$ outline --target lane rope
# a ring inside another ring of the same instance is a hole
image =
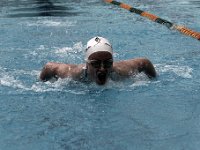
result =
[[[150,13],[133,7],[127,4],[112,0],[104,0],[105,2],[110,3],[114,5],[116,5],[131,12],[132,13],[134,13],[146,18],[152,21],[156,22],[165,26],[170,29],[174,29],[180,32],[185,35],[192,37],[200,41],[200,32],[197,32],[184,26],[178,25],[175,24],[171,22],[161,18],[155,15]]]

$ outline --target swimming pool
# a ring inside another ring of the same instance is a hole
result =
[[[68,150],[72,149],[121,150],[144,150],[149,149],[158,150],[162,149],[177,150],[183,149],[198,150],[200,146],[200,112],[199,93],[200,73],[199,69],[200,55],[200,45],[199,41],[141,17],[122,9],[98,0],[66,0],[49,1],[31,0],[20,0],[16,2],[11,0],[2,0],[0,4],[1,8],[0,17],[0,103],[0,149],[6,150],[45,149]],[[97,35],[108,38],[114,46],[114,60],[118,60],[142,57],[147,57],[152,61],[158,74],[158,78],[154,80],[148,80],[142,74],[123,82],[109,82],[105,87],[100,87],[93,84],[87,85],[66,79],[51,83],[43,83],[39,81],[38,76],[44,64],[50,61],[69,63],[83,63],[83,53],[87,40]],[[200,32],[200,2],[192,0],[167,1],[131,0],[124,0],[123,2],[142,10],[144,10],[177,24],[183,25]]]

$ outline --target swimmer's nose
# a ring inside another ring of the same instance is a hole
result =
[[[101,62],[100,70],[103,71],[105,70],[104,64],[102,63]]]

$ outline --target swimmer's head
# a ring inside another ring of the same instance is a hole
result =
[[[104,85],[107,81],[112,70],[113,64],[113,52],[112,47],[108,40],[102,37],[95,37],[88,41],[86,50],[85,54],[85,58],[87,67],[87,72],[89,75],[88,77],[99,85]]]
[[[112,55],[113,53],[112,46],[108,40],[102,37],[95,37],[91,39],[87,42],[87,47],[85,53],[85,60],[87,61],[90,55],[91,55],[96,52],[108,52]]]

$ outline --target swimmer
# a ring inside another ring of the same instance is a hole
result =
[[[125,60],[120,61],[116,62],[113,61],[113,51],[112,46],[108,40],[102,37],[95,37],[93,38],[87,42],[87,47],[85,51],[85,64],[68,64],[52,62],[48,62],[43,68],[40,75],[40,79],[45,82],[46,81],[50,80],[53,78],[57,79],[60,78],[71,78],[74,80],[86,82],[94,82],[99,85],[105,85],[109,78],[110,79],[115,81],[118,80],[133,76],[141,72],[144,72],[149,78],[153,78],[156,77],[156,72],[154,67],[150,61],[148,59],[144,58],[140,58]]]

